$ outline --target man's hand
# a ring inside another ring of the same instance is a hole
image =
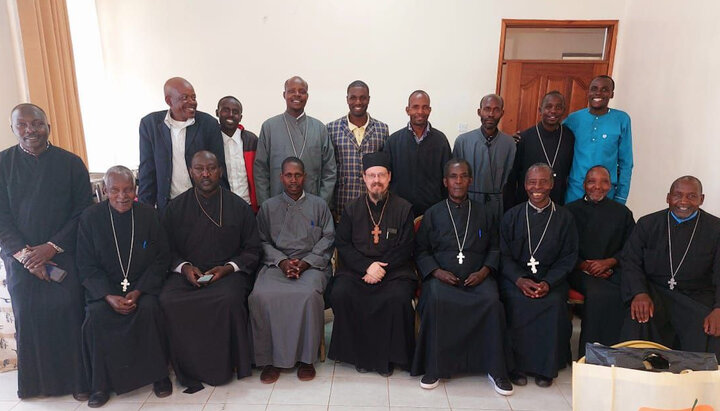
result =
[[[367,268],[366,273],[362,278],[366,283],[371,284],[375,284],[380,282],[384,277],[386,273],[385,269],[383,267],[387,266],[387,263],[381,262],[374,262]]]
[[[518,143],[522,140],[522,136],[517,132],[511,137],[513,138],[515,143],[517,144]]]
[[[209,283],[213,283],[219,280],[229,274],[234,272],[234,268],[231,264],[226,264],[222,266],[217,266],[210,269],[206,271],[203,275],[213,275],[213,276]]]
[[[704,320],[704,325],[703,325],[705,333],[710,336],[716,337],[720,337],[720,308],[714,308],[711,312]]]
[[[647,323],[649,319],[653,317],[654,313],[654,305],[650,297],[647,293],[641,293],[636,295],[633,299],[631,303],[631,318],[636,321],[640,323]]]
[[[452,273],[443,269],[437,268],[431,272],[431,275],[436,278],[442,282],[452,286],[457,286],[461,280]]]
[[[467,287],[474,287],[478,285],[484,281],[490,273],[490,269],[486,266],[484,266],[478,271],[471,273],[465,281],[463,285]]]
[[[310,264],[302,260],[298,259],[291,259],[287,260],[282,260],[288,262],[288,270],[286,273],[286,277],[296,279],[298,279],[303,272],[309,268],[310,268]]]
[[[185,263],[181,268],[181,272],[185,277],[188,281],[196,287],[202,287],[197,281],[203,274],[198,268],[189,263]]]
[[[137,306],[135,302],[125,298],[126,297],[115,295],[107,295],[105,298],[106,302],[119,314],[126,315],[134,311]]]
[[[139,290],[133,290],[125,295],[125,299],[129,301],[133,304],[137,305],[139,299],[142,294],[143,293]]]
[[[596,277],[600,277],[604,275],[617,264],[617,260],[613,258],[606,258],[608,259],[589,260],[585,261],[588,263],[587,270],[591,275]]]
[[[534,298],[542,298],[546,296],[549,293],[550,287],[548,283],[544,281],[539,282],[541,283],[537,283],[536,297]]]
[[[24,267],[27,269],[33,269],[46,264],[58,253],[51,245],[45,243],[33,247],[28,245],[26,247],[28,251],[24,263]]]
[[[47,273],[46,265],[42,265],[40,266],[32,269],[28,269],[29,272],[34,275],[41,280],[47,281],[51,281]]]
[[[531,279],[522,277],[516,281],[516,285],[520,288],[524,295],[530,298],[541,298],[545,296],[549,291],[549,283],[542,281],[544,282],[537,283]]]

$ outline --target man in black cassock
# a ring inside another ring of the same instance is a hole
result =
[[[566,108],[564,95],[557,91],[551,91],[544,96],[538,110],[541,117],[540,122],[519,133],[520,140],[518,142],[512,169],[508,178],[508,182],[505,188],[505,200],[504,205],[506,210],[522,202],[527,201],[524,185],[524,177],[528,168],[535,163],[547,163],[554,171],[554,185],[550,195],[551,200],[559,205],[564,205],[568,178],[573,160],[575,136],[569,128],[562,125],[562,121]]]
[[[584,356],[586,343],[598,342],[605,345],[612,345],[620,342],[620,332],[625,317],[626,309],[620,294],[621,267],[618,263],[621,251],[635,224],[632,213],[626,206],[606,197],[611,185],[609,171],[603,166],[596,166],[588,170],[584,182],[585,196],[565,206],[573,214],[579,238],[579,255],[575,268],[568,277],[570,286],[585,296],[584,307],[578,352],[580,357]]]
[[[501,295],[505,304],[509,337],[514,359],[514,368],[510,376],[512,383],[520,386],[528,384],[526,374],[534,374],[536,385],[543,387],[549,387],[561,368],[565,367],[570,358],[570,347],[571,325],[566,306],[568,287],[566,277],[574,267],[577,259],[578,245],[577,231],[571,214],[561,206],[556,206],[549,197],[553,184],[552,170],[547,164],[539,163],[529,167],[525,177],[525,187],[529,200],[514,207],[504,215],[500,231],[500,242],[502,258],[502,280],[500,286]]]
[[[247,299],[253,283],[255,270],[260,259],[261,245],[254,215],[250,207],[243,199],[218,185],[223,172],[215,155],[207,151],[200,151],[193,156],[190,171],[194,186],[169,203],[163,221],[168,237],[171,253],[171,272],[160,295],[160,302],[165,315],[170,348],[171,363],[181,384],[187,387],[185,393],[193,393],[203,388],[202,381],[214,386],[227,383],[235,372],[238,379],[251,374],[252,353],[249,332]]]
[[[15,319],[18,354],[18,397],[54,396],[72,393],[77,400],[83,401],[88,398],[88,385],[82,362],[81,326],[83,319],[83,291],[75,268],[75,256],[77,221],[81,213],[93,201],[87,169],[79,157],[49,143],[50,127],[43,109],[31,104],[20,104],[11,111],[11,128],[20,143],[0,153],[0,242]],[[51,267],[56,267],[68,273],[63,279],[51,271]]]
[[[154,382],[154,394],[161,399],[172,394],[172,385],[169,379],[162,314],[157,298],[165,278],[170,259],[166,236],[153,207],[135,202],[135,178],[130,170],[122,166],[116,166],[109,169],[103,178],[108,199],[85,210],[79,221],[77,253],[78,261],[78,273],[86,290],[86,317],[83,325],[84,359],[91,386],[91,393],[88,406],[95,409],[108,402],[110,390],[121,394]]]
[[[391,374],[395,365],[405,369],[409,368],[414,348],[414,311],[412,305],[412,297],[417,284],[417,278],[412,265],[412,256],[414,245],[413,216],[412,205],[387,189],[391,174],[389,157],[383,151],[363,156],[363,178],[367,188],[367,193],[347,205],[336,229],[336,245],[339,260],[329,298],[335,317],[328,357],[335,360],[353,364],[359,372],[376,371],[385,377]]]
[[[633,232],[624,247],[621,261],[623,272],[621,287],[623,299],[630,307],[622,332],[623,339],[640,339],[654,341],[675,349],[689,351],[714,353],[720,360],[720,219],[700,209],[704,199],[701,182],[695,177],[683,176],[674,181],[667,196],[668,208],[640,218]]]
[[[420,386],[429,390],[438,386],[440,378],[449,378],[455,374],[466,372],[487,373],[494,389],[501,395],[512,395],[513,388],[508,377],[505,358],[505,316],[494,275],[498,270],[500,257],[497,229],[485,212],[484,204],[468,199],[468,188],[472,181],[472,172],[468,161],[452,158],[445,166],[444,181],[449,197],[427,210],[417,233],[415,254],[418,270],[423,277],[422,291],[417,308],[421,321],[411,374],[416,376],[424,373]]]

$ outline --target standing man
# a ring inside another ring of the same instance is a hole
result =
[[[383,149],[390,157],[391,167],[394,171],[393,178],[390,183],[390,191],[408,201],[413,205],[414,216],[422,215],[426,209],[445,198],[446,190],[443,184],[443,172],[444,166],[451,156],[450,146],[444,133],[432,127],[428,120],[431,110],[429,94],[422,90],[415,90],[409,97],[406,112],[410,119],[406,127],[395,132],[389,137]]]
[[[327,203],[317,196],[304,192],[303,186],[305,174],[302,160],[290,156],[282,164],[282,180],[286,191],[264,202],[258,217],[258,227],[263,247],[263,264],[249,299],[249,304],[254,341],[255,365],[263,368],[260,378],[263,383],[274,383],[280,375],[280,368],[293,368],[298,363],[297,377],[302,381],[312,380],[315,375],[314,363],[317,359],[321,338],[324,338],[324,290],[331,275],[332,268],[329,263],[333,252],[334,234],[333,218]]]
[[[503,189],[513,166],[516,150],[515,142],[512,137],[501,132],[497,126],[504,113],[504,103],[500,95],[490,94],[482,98],[477,113],[481,120],[481,127],[461,135],[455,141],[453,152],[454,157],[464,159],[470,163],[475,177],[469,189],[469,198],[484,204],[489,217],[495,224],[499,224],[503,214]]]
[[[407,370],[410,366],[414,348],[414,311],[411,303],[417,279],[412,262],[414,239],[412,205],[388,189],[391,178],[390,160],[385,152],[377,152],[363,156],[364,180],[368,193],[347,205],[336,231],[336,244],[338,252],[338,265],[329,298],[335,317],[328,357],[335,360],[355,365],[357,372],[376,371],[383,376],[391,375],[395,365]]]
[[[288,157],[292,156],[302,159],[305,164],[306,177],[304,188],[305,192],[318,195],[330,205],[336,181],[336,166],[333,148],[325,125],[318,120],[307,115],[304,110],[309,95],[307,82],[297,75],[285,81],[283,96],[286,102],[286,111],[265,121],[261,128],[254,166],[254,174],[259,206],[268,199],[283,192],[283,187],[280,176],[282,162]]]
[[[552,170],[547,164],[539,163],[528,168],[525,179],[525,187],[529,200],[512,208],[503,217],[500,232],[502,276],[500,291],[505,304],[508,326],[508,332],[514,359],[514,369],[509,376],[513,384],[523,386],[527,384],[527,374],[534,374],[536,384],[541,387],[549,387],[560,369],[567,365],[570,354],[571,325],[566,304],[568,289],[566,278],[575,265],[578,253],[578,238],[572,215],[565,209],[554,204],[549,196],[553,186]]]
[[[632,213],[626,206],[606,197],[611,186],[609,171],[602,166],[596,166],[588,170],[584,184],[585,194],[583,198],[570,203],[566,207],[573,215],[578,232],[579,244],[579,257],[575,268],[570,274],[568,278],[571,287],[583,294],[585,298],[578,353],[580,358],[585,355],[585,344],[598,342],[608,346],[620,342],[620,332],[625,318],[626,310],[620,293],[621,272],[622,268],[619,264],[621,251],[635,225]]]
[[[448,378],[457,373],[487,373],[492,386],[500,395],[512,395],[513,388],[508,376],[505,354],[505,320],[504,309],[499,297],[495,275],[499,267],[500,256],[497,230],[486,217],[483,205],[468,198],[467,191],[472,181],[472,170],[466,160],[452,159],[446,164],[444,183],[448,190],[448,198],[427,210],[417,234],[415,258],[419,273],[423,278],[423,286],[417,309],[420,316],[420,326],[412,369],[412,375],[424,374],[420,384],[422,388],[431,389],[438,386],[440,378]]]
[[[165,101],[170,109],[147,114],[141,121],[139,130],[140,140],[140,163],[138,172],[139,188],[138,197],[141,202],[157,207],[159,211],[163,210],[169,201],[192,187],[192,182],[188,172],[193,155],[199,150],[209,150],[217,156],[221,166],[224,166],[224,154],[223,143],[217,121],[209,114],[197,111],[197,103],[194,88],[186,79],[174,77],[166,81],[164,88]],[[223,184],[227,186],[226,179]]]
[[[7,275],[8,288],[15,317],[18,361],[18,398],[72,394],[80,402],[88,399],[88,384],[82,361],[81,327],[84,316],[83,290],[76,271],[75,256],[77,221],[83,210],[93,202],[87,169],[79,157],[49,143],[50,128],[45,112],[34,104],[20,104],[11,111],[11,128],[20,143],[0,153],[0,246]]]
[[[370,117],[367,111],[370,99],[369,88],[365,82],[357,80],[348,85],[346,100],[349,107],[348,114],[332,122],[327,125],[328,133],[334,147],[338,178],[335,187],[334,201],[332,209],[337,218],[341,216],[346,204],[363,195],[366,191],[362,176],[362,156],[374,152],[381,151],[389,135],[388,125]]]
[[[87,208],[80,218],[78,233],[78,272],[86,291],[86,316],[83,328],[85,363],[92,389],[88,407],[95,408],[104,405],[109,399],[110,391],[121,394],[152,383],[155,395],[160,398],[172,395],[172,385],[169,379],[165,346],[166,340],[161,310],[157,298],[166,276],[170,258],[166,236],[153,207],[135,201],[135,176],[124,166],[114,166],[109,169],[104,177],[107,200]]]
[[[589,107],[570,114],[563,124],[574,133],[576,140],[574,148],[573,163],[568,182],[568,188],[565,201],[569,203],[584,196],[583,185],[583,180],[588,169],[596,165],[602,165],[610,171],[612,185],[607,197],[622,204],[626,203],[629,194],[633,163],[631,121],[629,115],[622,111],[608,108],[609,101],[614,95],[615,84],[612,78],[606,75],[602,75],[593,79],[588,90]]]
[[[513,166],[506,189],[510,198],[506,197],[509,203],[503,205],[508,209],[527,200],[527,196],[524,188],[524,177],[527,170],[533,163],[546,163],[552,168],[554,175],[554,185],[550,195],[552,201],[559,205],[565,204],[565,197],[567,189],[567,182],[572,164],[575,139],[573,132],[567,127],[561,124],[562,118],[565,112],[565,98],[559,91],[551,91],[544,96],[538,109],[542,120],[537,124],[519,133],[521,138],[517,144],[517,149]]]
[[[258,210],[253,172],[253,165],[256,153],[258,139],[255,134],[247,130],[240,124],[243,108],[239,100],[231,95],[219,99],[216,114],[219,120],[224,146],[224,153],[230,190],[251,205],[254,212]]]
[[[631,306],[622,330],[622,338],[650,340],[678,350],[714,353],[720,361],[720,219],[699,208],[705,201],[701,182],[694,176],[685,176],[677,179],[672,184],[666,198],[669,208],[640,218],[623,251],[621,263],[623,267],[622,288],[623,300]]]
[[[204,388],[202,382],[215,386],[228,382],[234,373],[239,379],[251,374],[251,344],[249,332],[247,299],[253,284],[255,270],[261,254],[261,247],[254,214],[245,201],[228,190],[219,186],[222,170],[215,155],[207,151],[200,151],[193,156],[191,169],[194,185],[170,204],[166,211],[163,222],[169,239],[171,254],[170,272],[159,298],[165,315],[170,345],[170,359],[179,382],[188,388],[183,392],[193,393]]]

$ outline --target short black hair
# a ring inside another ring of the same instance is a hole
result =
[[[222,97],[218,100],[217,109],[221,108],[220,107],[220,103],[224,100],[229,99],[233,100],[239,104],[242,112],[242,103],[235,97],[231,95],[230,95]]]
[[[368,92],[369,95],[369,87],[364,81],[360,80],[355,80],[349,84],[347,88],[347,93],[349,93],[349,90],[352,88],[357,87],[361,87],[365,88]]]
[[[606,79],[610,80],[612,87],[612,91],[614,91],[615,87],[615,83],[613,79],[613,78],[608,75],[599,75],[595,77],[594,77],[591,82],[597,79]]]
[[[565,98],[562,93],[556,90],[554,90],[549,92],[544,95],[541,101],[541,108],[545,103],[546,99],[552,96],[557,97],[562,101],[563,107],[565,107]]]
[[[502,97],[496,94],[488,94],[483,97],[480,101],[480,107],[482,108],[483,105],[486,100],[490,99],[494,99],[498,100],[498,101],[503,109],[504,109],[504,101]]]
[[[11,110],[11,116],[16,111],[27,108],[31,108],[39,111],[44,117],[47,122],[47,115],[45,111],[40,107],[37,105],[30,103],[21,103],[17,105]]]
[[[676,179],[672,184],[670,188],[670,192],[673,192],[672,191],[676,185],[677,184],[682,181],[690,181],[695,182],[698,186],[700,190],[700,194],[703,194],[703,186],[701,182],[697,177],[690,175],[686,175]]]
[[[609,170],[603,165],[597,164],[599,165],[597,165],[590,167],[586,173],[584,181],[585,179],[586,181],[588,177],[591,172],[596,169],[603,169],[608,175],[611,179],[611,176]]]
[[[415,90],[409,95],[408,100],[408,105],[410,104],[410,100],[413,96],[417,94],[421,94],[425,95],[428,99],[430,99],[429,95],[426,91],[419,89],[417,90]]]
[[[448,178],[450,168],[456,165],[465,165],[467,168],[469,177],[473,178],[472,177],[472,168],[468,161],[464,159],[458,158],[452,158],[446,162],[444,166],[444,175],[443,173],[444,178]]]
[[[281,165],[281,173],[284,172],[286,164],[293,163],[299,165],[304,173],[305,171],[305,166],[303,161],[299,158],[294,156],[291,156],[284,159]]]
[[[530,166],[527,170],[525,174],[525,179],[523,180],[527,181],[527,177],[531,171],[539,169],[547,170],[549,172],[550,178],[553,182],[554,180],[554,172],[552,168],[546,163],[542,162],[538,162]]]

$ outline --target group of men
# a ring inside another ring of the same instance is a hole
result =
[[[458,137],[452,152],[446,136],[429,124],[430,97],[420,89],[408,97],[408,125],[389,136],[388,126],[368,115],[369,87],[360,80],[347,86],[348,114],[326,126],[305,113],[309,85],[298,76],[284,82],[285,112],[264,122],[258,137],[241,127],[242,103],[232,95],[219,100],[215,118],[199,111],[193,86],[181,77],[168,80],[163,88],[169,109],[149,114],[140,123],[139,188],[131,171],[121,165],[110,168],[104,178],[108,200],[92,205],[88,173],[80,158],[49,143],[50,126],[41,107],[21,103],[11,112],[11,127],[20,144],[0,153],[0,244],[17,324],[19,397],[71,394],[95,408],[108,402],[110,392],[123,393],[151,383],[158,398],[172,394],[167,363],[188,393],[250,375],[253,364],[261,368],[260,381],[273,384],[285,369],[296,368],[299,380],[313,380],[324,328],[323,310],[329,305],[335,314],[328,358],[354,365],[357,371],[391,375],[395,366],[423,376],[419,385],[427,390],[458,373],[486,373],[498,394],[509,395],[531,375],[538,386],[547,387],[570,359],[571,324],[565,301],[571,286],[587,296],[580,341],[613,344],[623,339],[651,339],[679,349],[720,353],[720,220],[700,209],[704,199],[700,181],[687,175],[674,181],[666,198],[669,208],[639,219],[636,228],[631,211],[625,207],[632,165],[629,116],[607,106],[615,88],[611,78],[602,75],[589,84],[589,108],[571,114],[563,124],[566,105],[562,94],[550,91],[539,105],[540,123],[514,137],[498,131],[504,101],[497,95],[484,96],[478,109],[482,127]]]

